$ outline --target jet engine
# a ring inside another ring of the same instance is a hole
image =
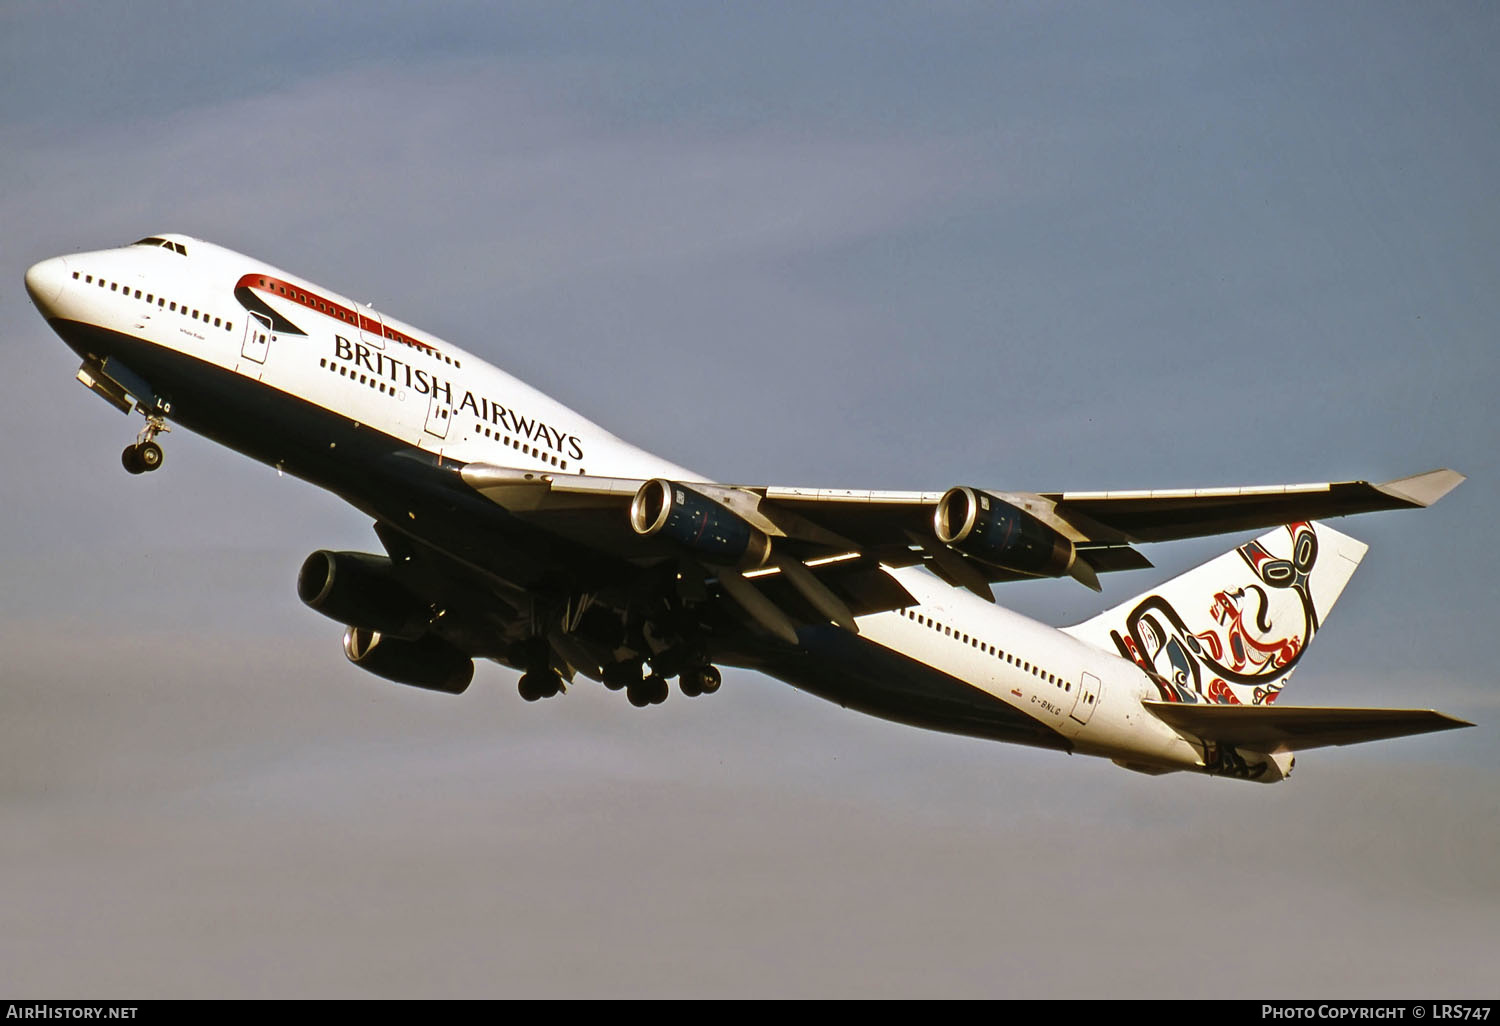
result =
[[[714,563],[748,569],[764,566],[770,557],[771,542],[768,536],[745,519],[721,503],[685,485],[661,479],[652,479],[641,486],[630,505],[630,523],[638,535],[661,537]]]
[[[989,566],[1034,576],[1055,577],[1069,573],[1077,557],[1071,541],[1027,512],[991,494],[968,487],[954,487],[944,494],[934,511],[934,532],[941,542]]]
[[[396,580],[391,560],[387,557],[362,553],[319,550],[306,558],[299,573],[297,587],[299,597],[309,607],[345,625],[353,624],[392,637],[414,640],[426,633],[430,610]]]
[[[360,627],[348,627],[342,641],[347,658],[362,669],[393,682],[451,694],[462,694],[472,680],[474,665],[471,657],[431,634],[414,641],[385,636],[378,632]]]

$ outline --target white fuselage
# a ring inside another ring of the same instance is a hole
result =
[[[27,275],[28,288],[50,322],[88,326],[177,354],[290,397],[446,461],[487,463],[557,474],[697,481],[702,476],[636,448],[503,371],[440,339],[304,279],[203,241],[171,234],[153,243],[72,255],[38,263]],[[1146,768],[1202,768],[1205,754],[1141,706],[1156,691],[1142,668],[1113,653],[949,586],[920,568],[886,569],[918,602],[909,608],[858,617],[858,640],[910,660],[1017,710],[1063,739],[1057,746]],[[106,359],[58,328],[87,361]]]

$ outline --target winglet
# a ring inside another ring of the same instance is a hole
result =
[[[1395,480],[1374,486],[1378,491],[1421,507],[1429,507],[1466,480],[1466,476],[1453,470],[1444,468]]]

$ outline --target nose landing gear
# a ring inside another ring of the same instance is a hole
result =
[[[122,454],[122,465],[131,474],[140,474],[158,469],[164,461],[164,454],[161,446],[154,441],[157,435],[171,430],[161,416],[147,416],[147,423],[138,436],[136,443],[125,448]]]

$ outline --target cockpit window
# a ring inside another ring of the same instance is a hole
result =
[[[159,237],[148,237],[137,241],[131,245],[141,245],[156,246],[186,256],[186,250],[183,244],[168,241]]]

